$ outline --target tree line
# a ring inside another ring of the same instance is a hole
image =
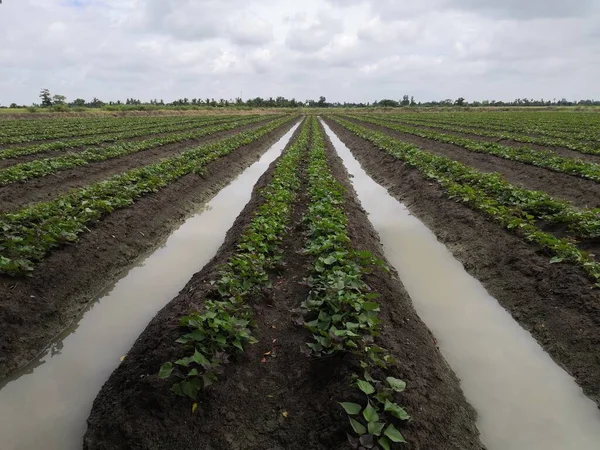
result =
[[[42,89],[39,94],[40,102],[32,107],[51,108],[58,111],[65,111],[71,108],[81,108],[128,107],[132,109],[150,107],[227,107],[268,108],[297,108],[301,107],[316,108],[335,108],[339,107],[348,108],[385,107],[395,108],[408,107],[460,107],[471,106],[475,107],[538,106],[600,106],[600,101],[594,100],[586,100],[570,101],[564,98],[551,100],[518,98],[513,101],[506,101],[486,100],[469,102],[463,97],[435,101],[419,102],[415,101],[414,96],[404,95],[400,100],[388,99],[383,99],[372,102],[327,102],[326,97],[320,96],[318,100],[309,99],[305,100],[288,99],[282,96],[265,98],[257,97],[244,100],[240,97],[234,99],[196,98],[182,98],[167,102],[162,99],[153,99],[145,102],[135,98],[128,98],[124,101],[113,101],[105,102],[96,97],[90,101],[80,98],[68,102],[66,97],[60,94],[52,95],[48,89]],[[8,108],[16,108],[27,107],[12,103]]]

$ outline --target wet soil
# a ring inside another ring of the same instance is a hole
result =
[[[240,132],[261,127],[266,123],[261,122],[243,126],[230,130],[223,131],[195,139],[157,147],[116,158],[109,159],[104,161],[91,163],[87,165],[57,172],[50,175],[21,182],[13,183],[0,187],[0,211],[13,210],[34,202],[47,201],[69,190],[85,186],[131,169],[148,165],[181,153],[189,149],[231,136]]]
[[[180,294],[159,313],[140,337],[125,360],[109,379],[95,401],[84,440],[85,450],[116,449],[202,448],[211,449],[348,449],[345,433],[348,428],[346,418],[336,402],[340,399],[352,399],[353,391],[349,386],[351,373],[358,366],[352,357],[338,357],[316,360],[305,357],[301,350],[310,337],[305,330],[294,323],[300,304],[309,292],[303,280],[308,274],[308,258],[299,253],[304,244],[302,219],[308,200],[304,191],[297,198],[290,229],[284,243],[284,263],[280,272],[271,274],[274,288],[261,298],[251,299],[258,325],[255,331],[260,343],[251,346],[228,367],[222,380],[203,395],[194,414],[191,409],[191,401],[175,397],[168,389],[170,382],[160,381],[155,373],[164,361],[177,357],[173,342],[178,336],[178,318],[191,309],[200,307],[218,267],[232,254],[237,238],[252,217],[252,211],[263,202],[255,190],[251,201],[240,215],[214,259],[192,279]],[[403,431],[412,448],[482,449],[474,423],[475,413],[465,400],[456,378],[437,350],[432,336],[416,315],[403,288],[395,276],[379,272],[368,277],[369,285],[382,294],[382,317],[386,331],[379,339],[403,362],[395,375],[404,377],[409,386],[402,400],[414,417]],[[331,168],[347,189],[347,209],[353,243],[359,248],[372,250],[378,257],[382,255],[377,236],[351,190],[345,168],[329,147]],[[272,174],[272,165],[256,187],[260,188],[268,183]],[[307,186],[304,179],[301,191]]]
[[[0,275],[0,378],[25,365],[44,349],[56,335],[66,328],[86,305],[144,255],[156,248],[170,232],[232,180],[239,173],[257,159],[292,126],[292,121],[255,142],[239,149],[207,166],[207,170],[203,177],[188,175],[157,192],[140,199],[131,207],[114,211],[81,236],[76,245],[68,245],[56,250],[37,266],[32,276],[18,278]]]
[[[549,255],[465,206],[449,199],[438,185],[423,178],[417,170],[408,167],[401,161],[389,155],[330,120],[325,121],[350,150],[369,175],[388,189],[389,193],[407,206],[411,212],[429,227],[463,265],[470,274],[482,282],[488,291],[523,327],[527,329],[556,362],[572,375],[590,398],[600,405],[600,290],[596,289],[581,269],[566,263],[549,264]]]
[[[505,159],[491,155],[473,152],[456,145],[438,142],[433,140],[391,130],[387,128],[359,121],[352,120],[356,123],[367,128],[382,132],[417,146],[432,153],[450,158],[477,169],[483,172],[500,172],[506,180],[518,186],[530,189],[543,191],[556,198],[566,200],[579,207],[586,208],[600,207],[600,183],[515,161]]]

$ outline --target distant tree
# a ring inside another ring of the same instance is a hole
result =
[[[41,106],[44,107],[51,107],[52,105],[52,98],[49,90],[47,89],[42,89],[39,96],[41,100]]]
[[[103,102],[99,99],[95,97],[94,97],[91,103],[89,103],[89,106],[95,108],[99,108],[103,106],[104,106],[104,102]]]
[[[18,105],[15,103],[11,103],[9,107],[10,108],[14,108],[12,109],[17,108],[18,108]]]
[[[57,95],[59,94],[52,96],[52,103],[56,105],[64,105],[66,102],[66,97],[63,95]]]
[[[320,96],[317,105],[320,107],[327,107],[328,105],[326,101],[326,97],[322,96]]]
[[[403,106],[409,106],[410,104],[410,100],[408,95],[404,95],[403,98],[400,103]]]
[[[410,99],[410,106],[416,106],[416,103],[414,99],[414,96],[411,96]]]
[[[86,101],[84,99],[78,98],[71,103],[71,106],[78,107],[83,107],[86,105]]]
[[[377,101],[377,106],[386,107],[397,107],[399,106],[399,102],[389,99],[383,99],[378,102]]]
[[[465,104],[465,99],[462,97],[460,97],[453,103],[457,106],[464,106]]]

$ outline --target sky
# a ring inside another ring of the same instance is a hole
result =
[[[305,100],[325,96],[328,101],[371,102],[382,98],[401,99],[404,94],[414,96],[416,101],[451,99],[484,100],[512,100],[516,98],[600,99],[600,0],[158,0],[4,0],[0,6],[0,105],[29,104],[39,101],[39,90],[45,88],[70,100],[77,98],[111,101],[133,97],[143,100],[187,98],[284,97]]]

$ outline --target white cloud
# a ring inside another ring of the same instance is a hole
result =
[[[7,0],[0,7],[0,104],[35,102],[40,88],[46,87],[71,99],[98,97],[104,99],[201,97],[234,98],[243,90],[245,97],[284,95],[304,100],[324,95],[330,100],[371,101],[380,98],[399,98],[406,93],[420,100],[462,97],[469,99],[531,97],[599,98],[600,49],[600,2],[593,0],[424,0],[417,2],[390,0],[317,0],[268,2],[251,0]]]

